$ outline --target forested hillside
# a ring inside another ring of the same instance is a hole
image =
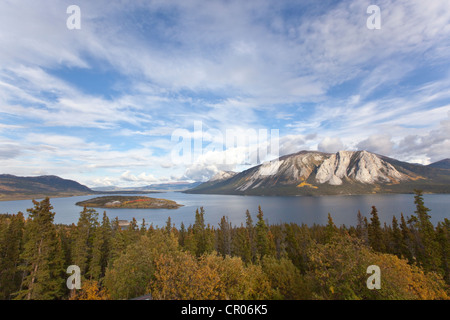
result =
[[[105,213],[100,219],[98,211],[84,208],[76,225],[56,225],[53,221],[54,215],[49,199],[34,203],[26,220],[22,213],[0,216],[0,299],[129,299],[148,294],[154,299],[449,299],[450,267],[449,255],[450,245],[450,221],[446,219],[435,227],[430,221],[430,213],[423,202],[422,194],[417,190],[415,200],[417,211],[412,215],[394,217],[390,225],[381,225],[374,206],[369,219],[355,214],[356,227],[336,226],[330,214],[327,226],[286,224],[268,225],[261,208],[255,218],[247,210],[245,225],[235,226],[224,216],[218,226],[206,225],[203,207],[195,211],[195,224],[176,228],[168,218],[166,226],[158,227],[132,220],[128,229],[122,230],[117,219],[110,221]],[[80,290],[67,290],[66,281],[69,276],[65,271],[70,264],[80,266],[82,278]],[[369,265],[378,265],[381,271],[381,290],[368,290],[366,283],[369,276],[366,271]]]

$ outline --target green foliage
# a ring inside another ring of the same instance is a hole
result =
[[[48,198],[40,202],[35,201],[27,219],[20,213],[16,215],[0,215],[0,299],[128,299],[150,293],[154,299],[416,299],[449,299],[450,267],[450,221],[446,219],[435,227],[431,224],[429,210],[425,207],[421,193],[416,191],[416,213],[407,219],[401,213],[399,221],[393,216],[392,224],[381,226],[376,208],[372,207],[370,223],[358,211],[356,227],[335,226],[330,213],[327,225],[299,225],[292,223],[268,225],[259,206],[256,225],[247,209],[245,225],[235,226],[224,215],[216,229],[205,223],[205,210],[201,208],[195,211],[195,223],[186,227],[183,223],[178,230],[169,218],[162,228],[146,226],[145,221],[139,226],[134,217],[126,229],[121,229],[118,218],[110,221],[105,212],[100,224],[96,210],[84,208],[77,224],[67,226],[53,224],[54,214]],[[73,263],[81,267],[83,289],[69,292],[64,285],[68,276],[64,268]],[[367,268],[372,264],[381,268],[381,290],[367,289]]]
[[[178,244],[176,240],[172,235],[168,235],[161,230],[159,230],[148,235],[140,237],[136,242],[128,246],[125,250],[106,271],[104,282],[107,289],[110,295],[113,299],[130,299],[147,293],[146,288],[152,277],[156,267],[156,259],[163,253],[174,251],[178,248]]]
[[[174,252],[170,254],[163,254],[156,260],[156,270],[154,278],[151,282],[149,288],[154,299],[173,300],[193,300],[232,299],[238,300],[247,299],[268,299],[274,295],[267,277],[260,266],[251,265],[245,266],[241,259],[226,257],[224,258],[215,254],[208,254],[203,256],[198,259],[189,253],[185,252]]]
[[[19,270],[20,254],[23,245],[22,241],[25,221],[22,213],[20,211],[17,215],[5,216],[0,217],[0,299],[10,299],[12,294],[20,284],[21,280],[21,274]]]
[[[34,201],[34,208],[28,209],[29,217],[25,225],[24,234],[24,247],[20,257],[23,262],[19,268],[23,273],[23,279],[21,284],[21,288],[16,297],[18,299],[37,300],[56,299],[61,297],[64,289],[63,285],[64,281],[63,257],[63,253],[60,240],[57,234],[55,225],[53,224],[54,214],[48,197],[40,202]]]
[[[106,268],[111,255],[112,235],[112,231],[110,221],[105,212],[104,211],[102,222],[100,226],[96,228],[93,235],[92,248],[92,256],[89,267],[89,275],[90,279],[96,280],[100,280],[105,274]]]
[[[372,206],[371,216],[371,221],[369,225],[368,226],[368,237],[369,245],[376,251],[380,252],[384,252],[385,250],[385,245],[383,239],[383,233],[381,227],[380,221],[378,216],[378,212],[375,206]]]
[[[431,216],[427,213],[430,211],[424,204],[422,192],[419,190],[415,190],[415,199],[417,219],[414,220],[417,233],[417,257],[419,262],[426,271],[434,271],[438,270],[441,264],[440,255],[438,254],[439,248],[434,227],[430,220]]]
[[[92,251],[94,235],[95,231],[98,226],[98,213],[93,209],[89,209],[85,207],[84,208],[80,215],[77,226],[74,233],[73,240],[72,260],[73,264],[79,266],[81,271],[82,276],[87,274],[87,273],[92,255]]]
[[[229,255],[231,254],[232,244],[232,236],[231,232],[232,228],[231,223],[229,222],[227,217],[223,216],[219,224],[219,228],[217,231],[217,251],[223,256]]]
[[[377,253],[365,246],[361,245],[361,241],[344,234],[332,243],[315,245],[309,250],[310,268],[305,276],[306,286],[310,289],[311,299],[379,299],[383,300],[398,299],[448,299],[444,282],[441,277],[433,273],[426,276],[420,268],[407,264],[407,260],[402,260],[393,255]],[[373,264],[381,268],[381,290],[368,290],[366,283],[367,278],[366,269]]]
[[[441,263],[441,269],[443,273],[445,281],[450,284],[450,219],[445,218],[443,223],[438,223],[437,230],[437,240],[439,244],[440,254],[442,258]]]
[[[304,290],[305,286],[304,281],[299,269],[295,267],[291,260],[284,258],[278,259],[272,256],[265,256],[262,260],[262,267],[264,272],[268,277],[270,284],[274,291],[274,296],[272,297],[277,299],[292,300],[303,299],[307,296]]]
[[[264,220],[263,212],[260,206],[258,208],[258,214],[257,216],[258,220],[256,224],[255,230],[256,244],[257,252],[260,257],[269,254],[270,247],[269,240],[269,229]]]
[[[85,207],[104,208],[125,208],[132,209],[155,208],[160,208],[175,209],[181,206],[174,201],[165,199],[160,199],[142,196],[103,196],[75,203],[76,205]]]
[[[194,247],[194,251],[196,256],[200,256],[206,253],[212,252],[214,249],[214,234],[209,226],[206,228],[205,223],[204,216],[205,212],[203,207],[200,207],[200,212],[197,208],[195,215],[195,222],[192,229],[192,235],[193,235],[192,239],[193,243],[190,244]]]

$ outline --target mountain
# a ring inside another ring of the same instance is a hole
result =
[[[216,182],[225,180],[230,178],[237,174],[236,172],[230,171],[220,171],[209,180],[209,181]]]
[[[138,189],[142,191],[181,191],[193,188],[201,184],[201,182],[195,182],[191,183],[185,182],[172,182],[174,183],[169,183],[153,184],[139,188]]]
[[[94,193],[91,189],[75,181],[61,178],[56,176],[49,175],[32,177],[22,177],[6,174],[0,174],[0,200],[11,199],[20,199],[41,198],[47,196],[61,196],[80,195]]]
[[[224,179],[213,179],[185,192],[193,193],[235,194],[258,195],[310,195],[343,194],[396,193],[411,193],[415,187],[421,189],[425,192],[444,193],[450,193],[450,171],[442,169],[403,162],[390,158],[365,151],[340,151],[334,154],[311,151],[301,151],[254,167]]]
[[[433,163],[428,165],[428,167],[444,169],[450,169],[450,158],[447,158]]]
[[[127,187],[123,188],[114,186],[96,187],[91,189],[97,192],[131,192],[133,191],[140,192],[155,191],[153,192],[164,191],[181,191],[193,188],[201,184],[201,182],[195,182],[191,183],[185,182],[173,182],[171,183],[153,184],[141,187]]]

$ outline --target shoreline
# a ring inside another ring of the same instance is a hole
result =
[[[108,191],[102,192],[94,191],[91,193],[80,193],[75,194],[73,193],[49,195],[50,194],[43,194],[21,195],[20,194],[14,195],[8,195],[0,194],[0,202],[5,201],[11,201],[30,200],[43,199],[47,197],[52,198],[66,198],[80,196],[112,195],[127,194],[147,194],[160,193],[164,193],[167,191],[124,191],[116,192]]]
[[[6,196],[0,195],[0,203],[9,201],[36,200],[43,199],[47,197],[52,198],[67,198],[81,196],[111,195],[134,194],[147,194],[160,193],[175,192],[196,195],[212,195],[235,196],[275,197],[313,197],[336,196],[351,196],[374,195],[386,195],[409,194],[414,194],[414,192],[390,192],[368,193],[337,194],[300,194],[296,195],[290,194],[285,195],[279,194],[248,194],[226,193],[202,193],[196,192],[174,191],[137,191],[135,192],[129,191],[123,192],[106,192],[74,194],[42,195],[44,194],[28,195],[16,195]],[[437,195],[441,194],[445,195],[450,193],[442,192],[423,192],[424,195]]]

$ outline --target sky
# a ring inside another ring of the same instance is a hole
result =
[[[221,170],[239,171],[276,157],[304,150],[327,152],[366,150],[408,162],[427,164],[450,157],[450,7],[447,0],[347,0],[337,1],[211,0],[101,1],[1,0],[0,6],[0,173],[24,176],[53,175],[75,180],[90,187],[111,186],[142,186],[155,183],[205,181]],[[374,22],[369,5],[376,5],[380,10],[379,28],[368,28],[368,21]],[[79,6],[79,16],[67,8],[72,5]]]

